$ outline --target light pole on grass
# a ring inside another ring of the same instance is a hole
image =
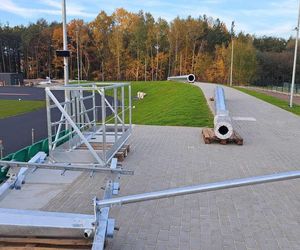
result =
[[[299,35],[300,17],[300,1],[299,3],[298,20],[297,26],[296,29],[295,49],[294,56],[293,71],[292,76],[292,80],[290,92],[290,99],[289,106],[292,107],[293,107],[293,103],[294,87],[295,83],[296,69],[297,58],[298,44]]]
[[[232,86],[233,80],[233,64],[234,48],[234,21],[232,21],[231,30],[231,41],[232,45],[231,52],[231,61],[230,76],[230,86]]]

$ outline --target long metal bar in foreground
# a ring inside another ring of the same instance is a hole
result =
[[[215,105],[214,130],[215,134],[219,139],[227,139],[231,137],[233,133],[233,128],[231,119],[229,115],[229,111],[228,111],[226,106],[224,89],[222,87],[218,86],[215,89],[215,99],[214,97]]]
[[[199,185],[183,187],[164,190],[127,196],[101,200],[97,201],[97,205],[100,207],[123,205],[125,204],[134,203],[151,200],[166,198],[177,196],[206,192],[226,189],[259,184],[281,181],[292,179],[300,178],[300,171],[291,171],[289,172],[285,172],[267,175],[238,179],[229,180]]]
[[[196,79],[194,74],[189,74],[189,75],[173,76],[168,77],[167,80],[180,81],[186,82],[193,83],[195,82],[195,78]]]

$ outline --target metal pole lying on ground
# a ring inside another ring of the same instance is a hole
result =
[[[159,191],[120,197],[110,199],[98,200],[97,205],[101,207],[110,206],[120,205],[158,199],[167,198],[171,197],[191,194],[219,190],[232,188],[253,185],[286,180],[300,178],[300,171],[292,171],[288,172],[285,172],[268,175],[258,176],[246,178],[229,180],[218,182],[199,185],[183,187],[170,189]]]
[[[226,107],[224,90],[222,87],[218,86],[215,89],[215,99],[214,97],[215,105],[214,130],[215,134],[219,139],[227,139],[231,137],[233,133],[233,129],[231,119],[229,115],[229,112]]]
[[[194,83],[195,81],[195,75],[193,74],[189,74],[189,75],[173,76],[168,77],[167,80],[180,81],[188,82],[190,83]]]

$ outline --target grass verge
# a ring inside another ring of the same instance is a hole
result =
[[[190,126],[195,127],[201,127],[212,126],[213,122],[213,116],[209,108],[206,100],[200,88],[199,87],[184,83],[161,81],[157,81],[155,82],[132,82],[132,96],[136,96],[137,92],[141,91],[147,94],[143,100],[138,100],[134,99],[132,104],[135,108],[133,110],[132,117],[133,123],[137,124],[152,125]]]
[[[14,100],[0,100],[0,119],[18,115],[36,110],[37,110],[44,107],[45,106],[45,102],[41,101],[32,101],[20,100],[22,101]]]
[[[263,93],[257,92],[257,91],[239,87],[235,87],[235,89],[255,97],[269,103],[274,105],[285,110],[293,113],[297,115],[300,115],[300,106],[295,104],[294,104],[292,108],[290,107],[288,101],[283,100]]]

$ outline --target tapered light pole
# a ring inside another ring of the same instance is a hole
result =
[[[293,67],[292,80],[290,92],[290,101],[289,106],[292,107],[293,107],[293,103],[294,87],[295,83],[296,69],[297,58],[298,44],[299,35],[300,17],[300,1],[299,3],[298,20],[298,21],[296,29],[296,36],[295,45],[294,60]]]
[[[63,32],[63,50],[66,51],[68,50],[67,43],[67,33],[66,16],[66,1],[64,0],[62,0],[62,14]],[[64,84],[67,85],[69,81],[68,63],[68,57],[64,56]]]
[[[63,49],[64,51],[68,51],[67,40],[67,31],[66,12],[66,0],[62,0],[62,14],[63,32]],[[69,81],[68,59],[68,58],[65,54],[63,61],[64,59],[64,85],[68,85]],[[65,102],[69,102],[70,100],[70,95],[68,91],[66,89],[65,92]],[[67,113],[70,113],[71,107],[70,109],[70,104],[68,105],[66,105],[66,109]],[[65,129],[68,130],[69,126],[70,126],[66,120]]]
[[[78,70],[77,74],[78,76],[77,75],[78,79],[78,85],[80,82],[80,68],[79,53],[79,36],[78,32],[79,34],[79,29],[75,31],[76,33],[76,39],[77,55],[77,72]]]
[[[232,86],[233,78],[233,64],[234,48],[234,21],[232,21],[231,32],[231,41],[232,45],[231,52],[231,61],[230,76],[230,86]]]

